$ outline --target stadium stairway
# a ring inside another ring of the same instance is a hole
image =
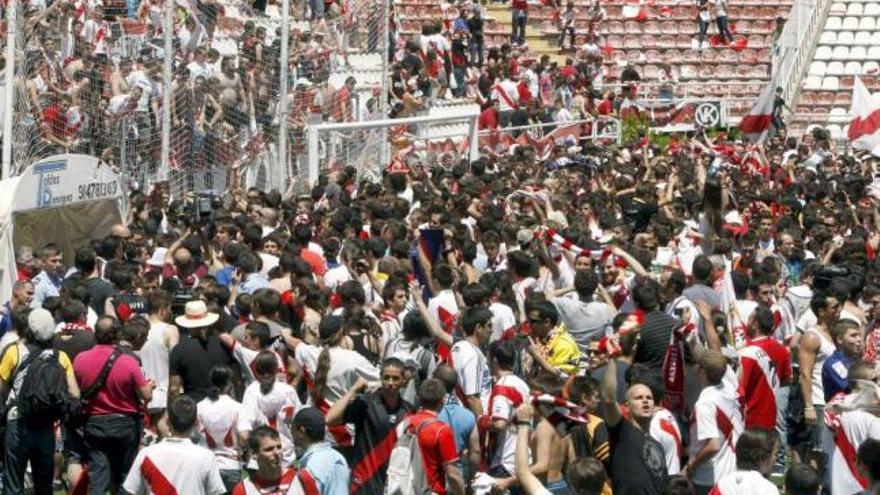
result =
[[[544,35],[539,29],[540,23],[530,19],[526,27],[526,40],[527,56],[532,58],[539,59],[545,54],[550,56],[551,61],[555,61],[560,65],[564,64],[565,60],[565,56],[560,54],[559,50],[552,40]],[[509,4],[492,3],[484,7],[487,14],[491,18],[508,33],[512,33],[512,22]],[[540,8],[540,5],[530,5],[530,9]]]
[[[790,131],[803,132],[815,125],[826,127],[833,138],[842,139],[847,134],[853,84],[856,75],[860,76],[868,89],[873,93],[880,90],[880,19],[880,1],[866,1],[847,0],[831,3],[805,76],[801,82],[801,90],[794,108],[795,114],[789,123]]]

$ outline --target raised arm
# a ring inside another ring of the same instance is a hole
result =
[[[623,418],[622,412],[616,400],[617,392],[617,367],[615,359],[609,359],[602,382],[602,400],[605,406],[606,412],[606,423],[609,428],[616,427]]]

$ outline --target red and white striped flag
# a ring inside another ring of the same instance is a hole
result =
[[[749,112],[740,122],[739,128],[742,133],[749,136],[751,141],[763,141],[772,123],[772,119],[775,95],[775,90],[772,80],[764,89],[760,95],[756,103]]]
[[[870,93],[857,75],[854,81],[851,109],[852,120],[849,127],[848,135],[853,147],[869,151],[876,156],[880,156],[880,99]]]

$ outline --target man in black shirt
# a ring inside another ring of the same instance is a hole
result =
[[[473,15],[467,22],[468,29],[470,33],[469,47],[470,53],[470,60],[480,66],[482,66],[484,59],[484,34],[483,30],[484,24],[481,14],[481,9],[480,5],[473,5]]]
[[[197,403],[204,399],[213,385],[210,381],[210,369],[216,364],[212,358],[212,350],[207,332],[210,327],[216,323],[219,318],[217,314],[208,312],[206,304],[198,299],[186,303],[183,315],[175,319],[175,323],[181,331],[180,341],[171,351],[169,361],[170,367],[169,396],[173,397],[184,392]]]
[[[362,378],[328,410],[326,417],[327,425],[344,424],[354,424],[356,432],[351,462],[351,493],[355,495],[364,495],[381,492],[386,480],[387,465],[391,452],[391,448],[383,449],[383,444],[389,444],[386,440],[401,420],[414,412],[415,408],[401,397],[400,390],[406,385],[405,372],[405,364],[397,358],[387,358],[383,363],[381,374],[381,387],[377,390],[364,393],[369,384]]]
[[[658,379],[670,340],[673,329],[677,326],[678,320],[670,316],[659,309],[659,292],[654,281],[646,281],[633,289],[632,296],[635,308],[643,312],[644,316],[639,334],[639,340],[634,363],[644,363],[656,371]]]
[[[624,419],[620,406],[616,401],[617,379],[616,361],[611,358],[602,383],[603,395],[602,399],[606,412],[605,418],[611,441],[610,475],[613,481],[613,492],[631,495],[659,495],[667,483],[668,475],[663,447],[648,434],[654,412],[655,404],[651,390],[646,384],[634,383],[627,390],[626,401],[630,414],[630,419]]]

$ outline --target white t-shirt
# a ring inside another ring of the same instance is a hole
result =
[[[163,322],[153,322],[151,326],[145,343],[139,352],[145,377],[153,381],[156,385],[148,408],[165,408],[167,403],[167,394],[169,383],[169,355],[170,351],[165,344],[165,332],[170,325]]]
[[[363,356],[355,351],[335,347],[330,349],[330,367],[328,371],[326,387],[324,391],[324,399],[330,405],[343,396],[356,381],[358,377],[362,377],[369,382],[379,382],[379,370]],[[306,374],[310,384],[316,372],[318,359],[323,348],[318,346],[302,343],[295,348],[295,358]]]
[[[287,383],[275,382],[272,389],[268,394],[262,394],[259,382],[254,382],[246,388],[243,397],[241,412],[238,423],[238,431],[243,432],[249,432],[258,426],[267,425],[277,430],[280,435],[285,465],[292,463],[296,458],[291,428],[294,415],[301,407],[297,392]]]
[[[880,418],[863,411],[849,411],[836,416],[836,425],[832,426],[832,436],[834,440],[834,449],[831,459],[831,495],[849,495],[862,492],[865,488],[861,486],[854,472],[856,468],[855,455],[856,451],[861,444],[869,438],[880,440]],[[838,428],[842,428],[844,439],[833,433]]]
[[[492,389],[493,393],[490,398],[491,408],[490,412],[492,420],[499,419],[508,421],[507,430],[498,434],[495,451],[490,464],[490,468],[494,468],[500,465],[509,473],[515,473],[515,455],[517,434],[515,420],[515,411],[517,406],[530,398],[530,390],[527,384],[516,375],[509,374],[501,377]],[[513,399],[519,395],[518,401]]]
[[[202,436],[200,444],[213,452],[217,460],[219,468],[223,470],[236,470],[241,469],[239,451],[238,421],[243,409],[242,405],[230,397],[224,394],[219,396],[218,400],[213,401],[207,397],[198,403],[198,417]]]
[[[499,302],[495,302],[488,306],[493,315],[492,320],[492,332],[490,341],[495,341],[500,339],[504,332],[516,326],[517,321],[513,311],[508,305]]]
[[[671,412],[666,409],[660,409],[655,412],[652,418],[649,429],[650,436],[659,442],[663,448],[665,455],[666,464],[669,475],[673,475],[678,474],[681,470],[681,458],[683,453],[682,436],[677,421]]]
[[[124,491],[136,495],[144,495],[156,493],[153,488],[164,482],[174,487],[178,493],[190,495],[220,495],[226,492],[214,454],[206,448],[193,444],[189,438],[180,438],[172,437],[140,450],[123,484]]]
[[[735,471],[736,467],[735,446],[737,439],[744,429],[744,423],[737,395],[737,378],[732,369],[728,367],[722,382],[715,386],[710,386],[703,389],[694,407],[695,420],[691,423],[691,440],[690,453],[693,458],[710,439],[718,439],[721,448],[712,457],[695,468],[692,479],[694,483],[703,486],[713,486],[716,481]]]
[[[350,272],[347,266],[343,264],[328,270],[323,276],[325,285],[329,290],[334,291],[339,285],[352,279]]]
[[[713,490],[712,494],[723,495],[778,495],[779,491],[775,484],[766,479],[758,471],[735,471],[722,478],[715,486],[717,492]]]
[[[459,309],[453,291],[448,289],[440,291],[433,297],[429,300],[428,307],[429,312],[445,329],[448,325],[459,313]]]
[[[455,343],[451,349],[452,365],[458,376],[458,386],[465,397],[477,395],[481,398],[483,412],[487,411],[489,398],[492,386],[492,377],[485,357],[482,351],[466,340],[462,340]]]
[[[244,374],[245,385],[249,385],[256,380],[255,360],[261,351],[248,348],[236,340],[233,343],[232,354],[245,372]],[[285,381],[286,375],[285,364],[284,358],[275,350],[271,351],[276,354],[276,358],[278,362],[277,375],[279,381]]]

